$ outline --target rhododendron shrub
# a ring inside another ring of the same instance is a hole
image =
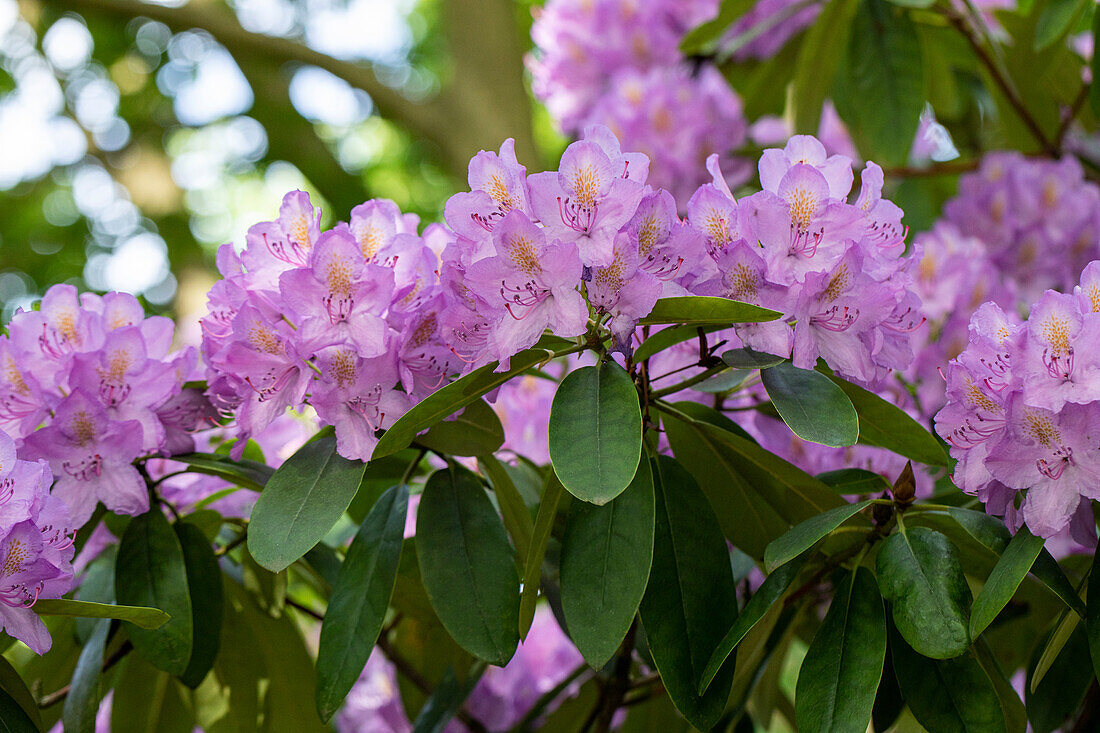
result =
[[[334,211],[323,197],[293,189],[238,241],[221,245],[199,325],[179,328],[131,295],[50,284],[37,302],[15,310],[0,334],[0,624],[8,652],[0,666],[0,722],[4,730],[435,731],[779,730],[1054,731],[1096,728],[1100,577],[1093,569],[1100,495],[1100,187],[1085,143],[1100,101],[1075,73],[1028,85],[1004,38],[1040,68],[1093,9],[1040,3],[1015,15],[1003,3],[771,2],[548,1],[535,15],[529,64],[534,91],[569,138],[547,171],[511,137],[471,156],[463,184],[427,223],[384,197]],[[995,132],[961,126],[957,88],[983,87],[976,120],[997,109]],[[1076,93],[1034,117],[1026,105],[1041,85]]]

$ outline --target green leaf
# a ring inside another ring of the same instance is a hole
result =
[[[453,420],[444,420],[435,424],[431,429],[417,439],[418,443],[430,449],[446,454],[458,456],[474,456],[492,453],[500,448],[504,440],[504,430],[500,420],[495,411],[481,398],[471,403]]]
[[[362,462],[345,459],[337,453],[336,438],[329,436],[305,444],[276,471],[259,497],[252,512],[247,543],[250,554],[263,567],[278,573],[304,555],[328,533],[351,503],[364,474],[365,466]]]
[[[654,505],[653,480],[648,459],[643,459],[630,486],[612,501],[602,506],[574,501],[569,514],[562,543],[560,565],[562,610],[573,641],[589,665],[595,669],[601,669],[616,651],[629,629],[645,591],[652,561],[654,528]]]
[[[1088,0],[1050,0],[1043,9],[1038,19],[1036,27],[1033,47],[1035,51],[1042,51],[1063,37],[1073,28],[1092,3]]]
[[[1007,733],[1025,733],[1027,728],[1027,718],[1025,706],[1011,683],[1006,677],[998,661],[985,638],[980,638],[975,643],[972,649],[980,665],[993,685],[1000,703],[1004,718]]]
[[[256,603],[253,595],[235,582],[226,582],[226,601],[222,647],[214,668],[218,678],[231,689],[231,703],[227,711],[226,729],[232,731],[255,731],[259,728],[260,733],[309,733],[331,731],[320,720],[315,708],[315,677],[314,664],[294,618],[288,613],[274,617]],[[258,715],[263,715],[264,726],[257,726]]]
[[[111,717],[111,730],[129,733],[191,733],[195,725],[193,712],[184,698],[185,688],[167,673],[153,667],[142,657],[130,655],[126,660],[114,688]]]
[[[890,484],[879,474],[864,469],[847,468],[819,473],[816,478],[840,495],[863,495],[879,493],[889,490]]]
[[[882,596],[891,602],[893,619],[901,634],[913,649],[925,656],[937,659],[946,659],[962,655],[970,644],[968,624],[972,596],[959,563],[956,549],[944,534],[921,527],[902,528],[884,541],[877,557],[877,573]]]
[[[458,681],[452,668],[448,667],[440,683],[421,709],[413,724],[412,733],[441,733],[455,716],[473,690],[482,675],[480,672],[472,674],[463,682]]]
[[[94,632],[81,651],[64,704],[62,718],[66,733],[94,733],[96,728],[96,718],[100,701],[99,687],[101,670],[110,622],[106,620],[99,620],[96,624]]]
[[[628,486],[638,467],[642,440],[642,422],[637,390],[626,371],[615,362],[608,360],[597,366],[587,366],[570,372],[559,385],[552,404],[548,428],[550,458],[558,478],[568,491],[581,500],[601,505],[615,498]]]
[[[0,689],[0,733],[39,733],[39,729],[19,704],[4,690]]]
[[[704,54],[712,53],[719,40],[724,36],[729,27],[751,8],[755,0],[723,0],[720,6],[716,17],[694,28],[684,35],[680,43],[680,50],[686,55]]]
[[[700,327],[705,334],[721,330],[722,326],[716,325],[698,327],[685,325],[667,327],[653,333],[634,351],[633,362],[638,363],[674,345],[690,340],[697,339]]]
[[[1094,558],[1089,576],[1087,592],[1088,603],[1085,618],[1088,644],[1094,672],[1100,677],[1100,553],[1094,553]]]
[[[1005,733],[1005,722],[995,687],[970,649],[957,658],[942,660],[929,659],[913,651],[896,630],[891,626],[890,646],[896,676],[903,696],[916,720],[928,730],[946,733]]]
[[[495,493],[505,526],[511,538],[520,562],[525,561],[530,549],[534,528],[531,516],[507,469],[494,456],[490,454],[478,457],[478,462]]]
[[[262,491],[268,480],[276,470],[259,462],[243,459],[235,461],[225,456],[203,453],[190,453],[172,456],[172,460],[187,464],[192,472],[216,476],[248,489]]]
[[[863,733],[867,730],[885,660],[887,641],[885,614],[874,576],[868,568],[857,567],[837,589],[836,594],[822,623],[808,648],[798,676],[795,703],[797,728],[806,733],[829,731]]]
[[[751,323],[772,321],[782,317],[781,313],[762,307],[725,298],[693,295],[663,298],[657,301],[652,311],[639,321],[639,325],[670,324],[679,324],[692,326],[721,325],[729,325],[735,323]]]
[[[193,648],[186,670],[180,677],[183,683],[193,689],[199,686],[213,666],[220,647],[221,629],[224,612],[224,597],[221,571],[210,542],[199,527],[188,522],[179,522],[174,527],[182,548],[187,576],[187,585],[191,601],[194,636]]]
[[[663,424],[675,457],[693,474],[714,508],[725,536],[740,549],[754,558],[761,559],[769,542],[783,534],[791,526],[829,509],[847,504],[831,490],[804,472],[752,442],[719,427],[696,420],[683,412]]]
[[[1028,684],[1025,688],[1025,704],[1029,721],[1035,733],[1049,733],[1062,727],[1072,715],[1080,709],[1082,701],[1094,679],[1089,657],[1087,634],[1083,626],[1079,623],[1038,684]],[[1034,678],[1038,654],[1038,648],[1032,660],[1032,671],[1029,677]]]
[[[859,435],[859,424],[855,409],[842,390],[824,375],[812,370],[799,369],[790,364],[780,364],[760,371],[761,381],[769,397],[783,420],[796,435],[808,441],[832,447],[846,447],[855,444]]]
[[[925,510],[911,514],[911,523],[918,523],[944,533],[957,544],[975,548],[997,561],[1008,545],[1012,537],[1001,519],[989,515],[983,512],[954,507],[949,507],[941,510]],[[1053,557],[1043,548],[1031,569],[1031,574],[1064,603],[1083,618],[1086,609],[1077,592]]]
[[[804,562],[800,557],[795,559],[777,568],[767,576],[755,593],[751,596],[743,611],[738,615],[731,628],[719,643],[709,660],[700,682],[700,694],[704,693],[727,659],[751,630],[761,621],[776,602],[782,597],[793,582]]]
[[[23,711],[26,715],[39,729],[43,727],[37,700],[18,672],[6,658],[0,656],[0,689],[10,697]],[[70,696],[74,693],[70,690]]]
[[[884,164],[901,165],[907,161],[927,95],[924,91],[923,48],[910,13],[883,0],[867,0],[861,2],[852,23],[847,62],[841,66],[836,92],[833,96],[837,109],[863,152]]]
[[[568,501],[568,495],[552,469],[547,476],[534,525],[531,544],[524,563],[523,584],[519,616],[519,633],[521,638],[525,639],[533,621],[541,578],[542,567],[548,544],[560,503],[564,496]]]
[[[172,675],[182,675],[187,667],[193,644],[193,620],[183,551],[175,532],[159,508],[155,507],[148,512],[133,518],[120,542],[115,573],[115,595],[120,604],[158,608],[172,617],[159,628],[147,629],[131,623],[127,630],[136,651],[152,665]]]
[[[948,466],[948,458],[939,441],[919,423],[898,407],[871,392],[834,375],[830,377],[845,393],[855,408],[859,418],[859,439],[861,443],[885,448],[916,462],[938,466]]]
[[[158,608],[98,603],[65,599],[40,599],[32,608],[37,614],[48,616],[70,616],[101,619],[106,618],[127,621],[143,629],[158,629],[171,619],[170,614]]]
[[[1019,586],[1030,570],[1043,548],[1044,540],[1033,535],[1024,525],[1011,540],[974,602],[971,612],[969,632],[972,639],[976,639],[996,617],[1013,596]]]
[[[477,476],[454,464],[433,474],[428,480],[418,508],[416,543],[421,577],[433,607],[443,625],[458,644],[474,655],[495,665],[504,666],[512,656],[518,642],[519,581],[504,528]]]
[[[734,671],[732,660],[726,661],[703,696],[698,693],[700,680],[714,649],[736,617],[736,594],[725,541],[709,503],[691,475],[676,460],[660,455],[652,462],[656,508],[653,560],[649,581],[640,608],[641,618],[653,658],[669,696],[677,708],[692,725],[703,730],[710,729],[721,716],[730,692]]]
[[[722,353],[721,358],[730,367],[736,369],[765,369],[782,364],[788,360],[786,358],[753,350],[745,347],[728,350]]]
[[[1063,611],[1053,628],[1044,640],[1036,649],[1037,661],[1029,674],[1028,685],[1028,690],[1034,692],[1042,682],[1047,674],[1063,651],[1070,638],[1077,632],[1081,619],[1075,615]]]
[[[847,47],[853,18],[859,5],[859,0],[828,0],[816,20],[806,33],[796,63],[792,90],[789,97],[793,106],[794,131],[798,133],[817,134],[822,107],[832,88],[844,51]]]
[[[846,521],[877,500],[865,500],[832,509],[802,522],[769,544],[764,555],[765,570],[770,573],[780,566],[801,555],[819,541]]]
[[[336,581],[321,629],[317,663],[317,708],[322,720],[328,721],[339,708],[364,668],[381,631],[395,584],[400,559],[408,502],[408,488],[402,484],[388,489],[375,504],[365,519],[348,550]]]
[[[509,370],[495,373],[498,362],[492,362],[440,388],[414,406],[385,431],[372,453],[372,460],[390,455],[406,447],[423,431],[431,427],[475,401],[505,382],[554,356],[554,352],[536,348],[523,351],[511,357]]]

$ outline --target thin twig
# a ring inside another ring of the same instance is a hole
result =
[[[1053,156],[1058,154],[1058,147],[1049,140],[1011,82],[1007,75],[994,60],[988,51],[978,38],[971,27],[967,18],[950,6],[943,5],[940,10],[949,23],[964,36],[981,63],[985,66],[994,82],[1001,90],[1009,104],[1014,110],[1030,133],[1040,145],[1046,153]]]
[[[70,692],[71,685],[67,685],[53,692],[48,694],[39,699],[37,704],[40,709],[44,709],[52,706],[64,700]],[[101,668],[101,673],[107,671],[120,661],[133,650],[132,644],[128,639],[106,660]]]

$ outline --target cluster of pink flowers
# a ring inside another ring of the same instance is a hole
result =
[[[566,133],[576,134],[589,125],[602,124],[612,129],[627,146],[644,152],[653,160],[652,180],[681,198],[702,181],[701,161],[711,152],[721,153],[726,169],[743,182],[748,166],[728,155],[745,141],[747,127],[740,100],[712,63],[692,64],[678,49],[685,32],[716,15],[718,7],[716,0],[551,0],[539,11],[531,32],[537,51],[528,59],[535,94],[545,103],[553,119]]]
[[[735,326],[735,332],[744,345],[756,350],[791,358],[795,366],[810,369],[820,356],[841,376],[874,385],[894,369],[904,369],[912,359],[910,334],[923,323],[919,299],[910,287],[912,258],[903,257],[906,229],[901,225],[902,210],[881,196],[883,171],[870,161],[861,173],[861,189],[854,204],[847,201],[854,181],[851,159],[839,155],[827,156],[824,146],[812,136],[794,136],[783,150],[769,148],[762,155],[758,169],[764,190],[736,201],[721,175],[715,157],[707,162],[715,181],[698,189],[687,205],[691,226],[703,234],[710,262],[688,287],[695,294],[722,296],[771,308],[788,316],[775,322]]]
[[[369,459],[379,431],[448,379],[493,361],[503,370],[513,355],[534,345],[547,329],[564,338],[580,336],[597,322],[610,329],[618,349],[630,352],[638,323],[661,296],[695,293],[735,298],[779,310],[789,317],[774,323],[741,325],[736,332],[747,346],[793,358],[798,366],[812,367],[820,355],[838,372],[870,384],[909,361],[908,334],[919,321],[919,303],[908,287],[900,209],[880,197],[882,170],[868,163],[857,203],[846,203],[853,179],[850,158],[827,156],[818,140],[798,136],[783,150],[766,150],[759,166],[765,191],[736,202],[712,157],[708,164],[716,182],[700,187],[687,206],[691,223],[680,220],[672,194],[646,186],[648,160],[644,154],[622,151],[612,131],[596,125],[564,152],[558,170],[528,175],[507,140],[498,153],[482,151],[469,164],[470,191],[454,195],[444,208],[448,228],[431,224],[420,237],[415,222],[389,201],[371,201],[353,209],[349,223],[321,232],[318,214],[301,191],[287,195],[277,221],[254,225],[239,256],[228,244],[218,256],[224,278],[210,293],[210,312],[203,322],[210,399],[221,409],[236,412],[239,437],[254,436],[287,408],[307,403],[336,430],[340,452],[350,458]]]
[[[22,641],[36,653],[43,654],[50,648],[52,640],[46,627],[31,607],[40,598],[59,598],[73,586],[73,527],[66,504],[48,491],[52,480],[49,467],[44,461],[31,462],[17,458],[15,441],[0,430],[0,564],[0,625],[6,633]]]
[[[75,527],[83,526],[100,500],[112,511],[137,515],[150,508],[145,482],[131,463],[138,456],[188,451],[193,444],[189,433],[210,419],[210,408],[200,389],[183,389],[198,360],[195,348],[171,352],[174,324],[165,317],[148,317],[134,296],[118,293],[99,296],[88,293],[79,296],[72,285],[55,285],[45,294],[39,310],[17,312],[10,322],[7,335],[0,338],[0,429],[21,442],[23,457],[48,461],[56,481],[53,492],[68,504]]]
[[[1049,290],[1031,307],[1029,319],[1022,322],[993,303],[982,304],[971,321],[969,344],[947,367],[947,405],[936,417],[937,432],[950,443],[952,456],[958,460],[954,481],[960,488],[978,495],[992,513],[1003,514],[1010,525],[1026,524],[1036,534],[1047,538],[1063,530],[1075,515],[1082,517],[1081,527],[1091,529],[1079,541],[1096,540],[1089,500],[1100,498],[1100,261],[1094,261],[1085,268],[1072,295]],[[1021,502],[1016,493],[1027,490]]]
[[[1007,278],[1015,282],[1026,302],[1034,301],[1048,288],[1067,288],[1085,265],[1100,254],[1100,187],[1084,179],[1082,168],[1076,158],[1068,157],[1057,160],[1027,157],[1015,152],[996,152],[984,157],[979,171],[960,177],[957,196],[945,204],[943,217],[965,235],[976,237],[985,243],[990,260]]]

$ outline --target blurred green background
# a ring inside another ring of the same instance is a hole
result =
[[[242,239],[250,223],[273,218],[285,191],[302,187],[324,208],[325,223],[347,218],[348,210],[370,197],[386,197],[428,221],[439,219],[445,197],[464,187],[467,160],[480,149],[496,149],[505,137],[516,137],[518,157],[534,170],[555,158],[563,144],[524,80],[523,56],[530,49],[531,4],[509,0],[215,0],[167,0],[152,5],[132,0],[0,0],[0,307],[4,321],[55,282],[69,282],[95,290],[124,289],[140,295],[151,310],[189,316],[204,309],[205,292],[216,276],[213,254],[221,243]]]

